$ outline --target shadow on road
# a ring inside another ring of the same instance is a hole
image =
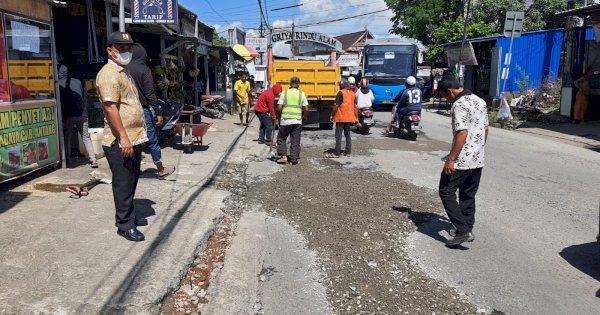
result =
[[[574,267],[600,282],[600,245],[597,241],[591,242],[577,245],[573,245],[565,248],[558,254]],[[600,289],[595,295],[600,297]]]
[[[442,243],[446,243],[447,239],[439,232],[448,231],[452,228],[452,225],[448,219],[435,213],[427,212],[415,212],[409,207],[401,207],[393,206],[392,210],[408,214],[408,218],[417,226],[417,231],[434,239]],[[461,245],[451,247],[452,249],[467,250],[469,249]]]
[[[22,201],[27,198],[27,196],[31,194],[28,192],[21,192],[3,191],[5,192],[0,192],[0,214],[6,212],[18,204]]]
[[[148,199],[134,199],[134,205],[136,216],[136,218],[147,218],[156,215],[156,213],[153,207],[153,205],[157,203],[153,201]]]

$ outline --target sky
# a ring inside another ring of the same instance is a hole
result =
[[[358,15],[388,8],[383,0],[296,0],[302,5],[296,8],[271,11],[272,9],[286,7],[294,4],[295,0],[266,0],[267,21],[274,27],[283,27],[290,26],[294,17],[297,25],[301,25]],[[216,28],[220,36],[227,37],[227,27],[236,26],[246,29],[255,29],[260,25],[260,13],[257,0],[179,0],[180,4],[196,13],[201,21]],[[315,26],[306,26],[298,28],[302,30],[319,32],[331,35],[337,35],[359,31],[367,28],[378,38],[390,36],[389,31],[392,25],[390,19],[393,15],[391,9],[383,12],[343,21]]]

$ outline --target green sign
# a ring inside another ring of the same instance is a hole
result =
[[[56,116],[56,107],[54,102],[42,102],[44,103],[9,105],[0,106],[0,182],[58,162],[59,161]]]

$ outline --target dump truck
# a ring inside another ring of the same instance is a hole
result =
[[[274,60],[271,69],[271,77],[272,85],[279,83],[283,86],[284,90],[289,87],[289,82],[291,77],[296,76],[301,80],[300,88],[307,96],[311,108],[309,114],[304,117],[303,127],[316,127],[330,129],[334,126],[330,119],[331,114],[339,87],[340,73],[340,66],[326,66],[325,61],[319,60]]]

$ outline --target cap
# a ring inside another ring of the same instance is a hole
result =
[[[125,32],[114,32],[112,33],[111,33],[108,39],[108,46],[114,45],[115,44],[126,44],[133,45],[134,43],[130,34]]]
[[[339,84],[340,88],[344,89],[349,87],[349,81],[346,79],[344,78],[340,80]]]
[[[296,84],[300,84],[301,83],[299,78],[295,76],[291,78],[290,81],[290,85]]]

